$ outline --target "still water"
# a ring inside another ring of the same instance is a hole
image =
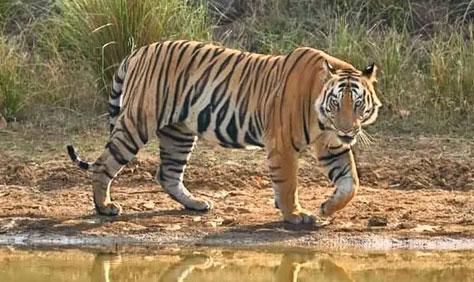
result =
[[[384,253],[365,253],[344,251],[328,252],[277,251],[209,249],[191,250],[168,249],[162,250],[116,250],[111,251],[85,250],[19,250],[10,248],[0,248],[0,282],[30,281],[39,282],[64,281],[103,281],[107,282],[132,281],[220,281],[352,281],[474,281],[474,252],[440,252],[400,251]]]

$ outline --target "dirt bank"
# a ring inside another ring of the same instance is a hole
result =
[[[93,210],[89,175],[71,164],[62,148],[72,140],[60,135],[53,138],[47,134],[39,135],[9,131],[0,135],[0,243],[22,242],[27,243],[127,243],[206,245],[223,245],[276,244],[288,246],[310,246],[317,247],[322,245],[383,248],[474,248],[474,145],[472,140],[440,138],[410,138],[376,137],[377,141],[370,149],[358,150],[356,155],[361,181],[361,188],[357,197],[343,210],[323,224],[312,226],[294,226],[280,222],[280,216],[273,204],[273,194],[269,180],[263,151],[230,150],[199,143],[186,173],[185,183],[192,192],[215,201],[215,209],[208,213],[202,213],[184,210],[167,196],[155,182],[154,177],[158,161],[156,143],[152,144],[120,174],[112,189],[113,198],[122,204],[125,213],[115,218],[97,216]],[[300,169],[300,195],[302,206],[313,211],[334,191],[329,182],[315,168],[315,160],[308,155],[302,158]],[[74,141],[84,156],[92,159],[97,156],[103,146],[104,136],[95,133],[82,135]]]

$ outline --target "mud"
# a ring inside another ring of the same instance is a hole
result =
[[[203,213],[184,210],[161,190],[154,177],[158,163],[157,144],[153,143],[122,171],[112,188],[112,197],[122,205],[125,213],[115,218],[97,216],[93,209],[89,175],[73,165],[62,150],[67,142],[59,138],[53,149],[35,151],[27,156],[17,153],[21,149],[4,146],[0,156],[0,244],[112,244],[119,243],[169,245],[271,245],[309,247],[356,247],[381,249],[400,248],[441,249],[474,249],[474,140],[439,138],[413,138],[377,137],[377,142],[369,148],[356,148],[356,155],[361,183],[359,193],[345,209],[323,222],[310,226],[295,226],[281,222],[280,213],[274,208],[273,194],[263,151],[229,150],[200,142],[193,155],[185,177],[185,184],[193,193],[214,200],[215,210]],[[299,173],[300,201],[304,208],[315,211],[334,190],[329,182],[316,168],[316,162],[312,156],[304,155],[301,160]],[[77,144],[83,156],[89,159],[97,157],[103,144]],[[4,144],[11,142],[14,137],[4,138]]]

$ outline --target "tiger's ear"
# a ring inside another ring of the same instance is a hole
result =
[[[326,60],[324,60],[323,65],[324,69],[328,75],[328,77],[335,75],[336,69]]]
[[[376,76],[377,68],[373,62],[364,70],[363,69],[362,76],[363,76],[369,80],[371,82],[377,82]]]

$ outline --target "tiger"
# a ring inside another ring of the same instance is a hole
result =
[[[98,215],[116,216],[123,210],[118,203],[111,200],[110,191],[111,182],[125,165],[132,160],[153,135],[159,139],[159,152],[161,161],[156,174],[157,181],[168,195],[189,210],[207,211],[213,208],[213,202],[205,198],[194,196],[183,184],[184,172],[191,154],[198,138],[229,148],[242,148],[255,147],[264,148],[274,195],[275,207],[280,210],[284,221],[295,224],[311,224],[340,210],[355,196],[360,185],[352,148],[363,126],[370,124],[376,120],[381,103],[375,91],[377,66],[373,63],[362,71],[349,64],[322,51],[308,47],[299,47],[284,55],[257,54],[196,41],[178,40],[153,43],[139,48],[123,59],[114,75],[108,104],[110,136],[104,150],[95,162],[88,162],[80,158],[72,145],[67,146],[69,156],[80,168],[92,172],[93,199]],[[335,186],[334,192],[319,208],[315,215],[300,206],[297,185],[298,160],[305,150],[312,150],[317,159],[317,166]]]

